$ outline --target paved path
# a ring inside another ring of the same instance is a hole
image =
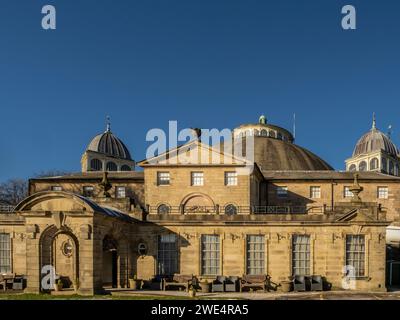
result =
[[[295,293],[264,293],[260,292],[246,293],[211,293],[207,294],[201,293],[197,293],[197,296],[204,299],[233,299],[256,300],[400,300],[400,291],[384,293],[360,292],[334,291],[329,292]],[[142,291],[118,290],[110,290],[111,294],[115,296],[130,296],[134,295],[145,296],[164,296],[181,298],[188,297],[188,293],[181,291]]]

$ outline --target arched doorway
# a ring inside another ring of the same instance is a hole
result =
[[[103,287],[107,287],[118,288],[118,242],[111,236],[107,235],[103,240],[103,252],[102,271],[102,275]]]
[[[65,228],[59,229],[55,226],[50,226],[43,234],[40,240],[40,271],[46,266],[52,266],[55,270],[56,277],[62,281],[64,288],[72,288],[74,283],[78,281],[79,277],[79,244],[77,239],[70,230]]]

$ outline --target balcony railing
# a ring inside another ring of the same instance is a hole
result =
[[[0,205],[0,213],[9,213],[13,212],[15,207],[10,205]]]
[[[276,214],[276,215],[283,214],[297,214],[320,213],[324,213],[324,207],[318,207],[308,208],[305,206],[231,206],[194,206],[190,207],[178,206],[169,206],[164,205],[160,206],[148,206],[147,211],[152,214],[222,214],[253,214],[257,215]]]

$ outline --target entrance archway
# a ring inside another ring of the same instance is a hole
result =
[[[102,275],[103,287],[107,287],[118,288],[118,242],[111,236],[107,235],[103,240],[103,252],[102,271]]]
[[[60,230],[54,225],[45,230],[40,240],[40,272],[43,267],[49,265],[55,268],[55,273],[58,279],[61,279],[64,288],[71,288],[74,282],[79,279],[79,244],[78,240],[70,230],[64,228]]]

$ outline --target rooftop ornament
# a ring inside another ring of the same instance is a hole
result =
[[[354,181],[353,186],[350,187],[349,191],[352,192],[353,195],[352,202],[358,202],[356,203],[362,202],[361,197],[360,199],[359,194],[365,189],[359,184],[358,180],[359,174],[355,173],[357,174],[354,174]]]
[[[266,125],[267,121],[266,117],[263,115],[261,115],[259,119],[259,123],[265,125]]]
[[[111,194],[107,191],[111,190],[112,186],[112,185],[108,179],[108,172],[105,171],[103,174],[103,178],[101,182],[99,185],[101,188],[103,192],[103,197],[108,198],[112,197],[111,196]]]

